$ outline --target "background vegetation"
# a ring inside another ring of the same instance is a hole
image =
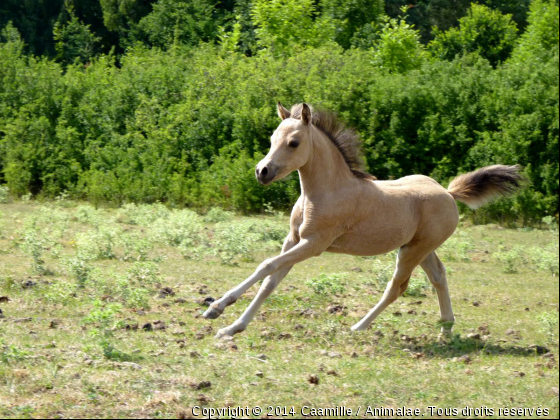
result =
[[[6,1],[0,5],[0,186],[13,197],[31,195],[48,198],[64,195],[100,202],[166,202],[173,206],[209,207],[216,206],[248,212],[262,211],[269,202],[278,209],[290,206],[298,194],[297,176],[264,189],[254,181],[253,168],[269,147],[268,138],[278,123],[274,110],[275,100],[288,104],[304,101],[333,110],[362,134],[369,171],[382,179],[417,173],[431,175],[444,184],[458,173],[493,163],[522,164],[530,185],[514,199],[503,201],[476,213],[478,222],[492,219],[533,221],[558,215],[559,160],[558,143],[558,2],[554,0],[471,1],[331,0],[162,0]]]

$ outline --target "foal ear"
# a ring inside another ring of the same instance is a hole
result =
[[[308,125],[311,121],[311,111],[309,107],[306,103],[303,103],[302,105],[301,116],[301,121],[306,125]]]
[[[290,117],[290,111],[283,107],[279,100],[278,102],[277,105],[277,113],[281,120],[285,120],[285,119]]]

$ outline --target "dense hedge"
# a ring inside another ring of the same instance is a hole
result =
[[[130,49],[117,65],[113,56],[99,56],[86,65],[76,64],[66,67],[52,60],[24,55],[22,42],[15,36],[0,45],[0,183],[6,183],[14,195],[35,194],[53,198],[63,192],[98,202],[164,202],[199,207],[218,205],[243,211],[260,211],[267,203],[286,208],[296,200],[299,186],[297,175],[264,189],[254,180],[254,166],[269,148],[269,137],[278,124],[274,103],[279,100],[288,105],[302,100],[337,112],[341,118],[361,133],[370,172],[382,179],[416,173],[431,175],[444,184],[458,173],[494,163],[523,165],[530,184],[517,198],[488,207],[479,217],[531,220],[558,213],[559,159],[558,145],[558,39],[542,51],[529,47],[539,35],[530,25],[513,52],[514,57],[495,68],[477,53],[459,55],[449,62],[426,56],[417,69],[399,73],[385,71],[375,59],[375,50],[345,49],[334,43],[315,48],[293,50],[290,56],[277,56],[264,52],[251,57],[209,44],[192,47],[178,45],[166,51],[139,46]]]

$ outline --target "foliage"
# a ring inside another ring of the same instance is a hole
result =
[[[9,202],[9,188],[5,185],[0,185],[0,203],[4,204]]]
[[[215,244],[213,250],[214,254],[219,257],[222,263],[231,265],[236,264],[236,259],[243,261],[253,261],[253,253],[256,251],[263,251],[272,249],[279,250],[283,240],[287,233],[284,225],[266,221],[251,220],[242,222],[230,223],[221,223],[216,226]]]
[[[373,266],[372,270],[374,274],[374,278],[379,289],[384,289],[392,278],[393,274],[395,270],[395,262],[383,262],[376,258],[373,262]]]
[[[310,279],[304,283],[311,288],[315,293],[322,295],[337,295],[343,293],[345,290],[345,283],[344,285],[345,274],[327,274],[323,273],[318,276]]]
[[[32,268],[33,272],[39,275],[44,275],[49,273],[49,270],[46,268],[44,258],[44,252],[48,246],[48,242],[46,238],[44,238],[37,224],[37,219],[32,219],[23,233],[23,238],[21,245],[21,249],[32,258]]]
[[[559,33],[559,6],[557,0],[532,0],[528,20],[528,26],[526,32],[520,36],[519,43],[513,55],[516,62],[523,63],[529,61],[537,61],[544,64],[558,55]]]
[[[121,325],[123,322],[116,319],[122,308],[120,304],[114,303],[105,304],[99,300],[93,301],[93,308],[91,312],[83,318],[83,323],[87,325],[90,324],[95,327],[90,331],[93,336],[97,337],[99,345],[105,358],[117,361],[128,361],[132,359],[131,356],[117,349],[113,344],[114,340],[113,330]]]
[[[153,224],[153,233],[154,239],[161,241],[169,245],[176,246],[182,243],[195,241],[197,236],[202,228],[202,220],[200,216],[194,212],[189,210],[180,210],[171,212],[168,218],[157,219]]]
[[[138,285],[151,285],[155,284],[159,282],[159,269],[155,263],[151,262],[135,262],[133,266],[128,269],[126,278]]]
[[[503,269],[504,273],[514,274],[519,271],[520,266],[529,264],[534,269],[546,272],[553,276],[558,276],[559,272],[559,249],[557,243],[552,243],[545,247],[527,247],[520,245],[516,245],[509,249],[502,247],[498,252],[494,253],[494,258],[502,262],[504,265]]]
[[[207,223],[215,223],[219,222],[228,221],[232,219],[233,215],[233,213],[225,211],[218,207],[212,207],[207,213],[204,217],[204,221]]]
[[[413,277],[410,278],[408,286],[406,290],[403,294],[405,296],[415,297],[419,297],[425,295],[425,293],[429,288],[429,282],[425,275],[423,278]]]
[[[325,0],[320,2],[284,0],[260,2],[142,2],[130,0],[85,1],[66,11],[55,22],[59,30],[80,24],[106,47],[115,35],[128,50],[87,59],[89,64],[72,63],[77,54],[69,54],[63,63],[29,54],[15,23],[3,27],[0,59],[0,184],[14,197],[54,198],[66,193],[70,199],[87,199],[94,205],[135,203],[119,216],[133,224],[147,218],[164,220],[168,207],[188,206],[203,211],[216,207],[248,213],[262,212],[269,202],[275,209],[287,209],[300,195],[297,175],[263,188],[254,178],[254,167],[269,149],[269,137],[278,124],[273,102],[289,104],[304,101],[333,110],[362,136],[368,169],[381,180],[419,173],[430,175],[444,185],[455,175],[490,163],[521,164],[529,183],[516,198],[501,201],[474,212],[460,208],[477,222],[530,222],[558,214],[558,21],[553,2],[540,0],[533,1],[528,25],[507,61],[513,38],[513,21],[484,6],[473,6],[469,15],[461,20],[461,28],[449,30],[479,53],[442,60],[429,55],[412,23],[425,5],[441,9],[437,23],[462,18],[447,0],[424,2],[408,9],[406,18],[379,18],[379,2]],[[91,210],[79,209],[76,218],[95,227],[96,217]],[[148,243],[137,252],[129,246],[129,258],[147,258]],[[86,18],[86,10],[96,10],[108,25]],[[144,214],[141,203],[164,203]],[[482,3],[503,11],[508,8],[495,2]],[[192,26],[181,22],[175,31],[177,19],[193,19]],[[500,37],[497,44],[489,43],[490,33]],[[519,1],[510,7],[522,9],[527,2]],[[202,42],[221,39],[221,46]],[[387,2],[387,10],[393,10],[397,2]]]
[[[335,28],[334,40],[344,48],[348,48],[352,45],[361,44],[360,38],[366,33],[373,23],[378,22],[384,13],[384,1],[380,0],[322,0],[319,4],[321,11],[321,16],[331,20]]]
[[[329,18],[316,19],[318,12],[315,3],[311,0],[254,0],[252,14],[253,22],[257,28],[256,32],[259,39],[260,46],[270,51],[276,56],[288,54],[291,50],[297,47],[316,47],[324,44],[333,37],[334,26]]]
[[[76,285],[80,288],[86,287],[85,286],[90,277],[90,275],[93,270],[92,266],[89,259],[78,253],[75,257],[68,259],[66,263],[67,269],[70,275],[74,277],[76,281]]]
[[[374,63],[382,69],[385,69],[391,73],[402,73],[414,69],[418,69],[427,57],[424,47],[420,42],[419,33],[403,19],[393,19],[387,18],[381,28],[379,39],[375,43],[373,47]]]
[[[468,15],[459,20],[459,28],[452,28],[444,33],[436,28],[434,32],[435,38],[428,46],[436,57],[449,60],[454,58],[458,55],[475,52],[488,59],[493,66],[505,61],[510,55],[514,48],[518,30],[510,15],[502,15],[499,11],[491,9],[483,5],[473,4],[469,10]]]
[[[22,350],[18,346],[11,345],[6,345],[4,339],[0,337],[0,362],[7,364],[13,362],[19,362],[24,360],[32,354],[28,351]]]
[[[71,63],[77,60],[83,63],[89,62],[96,52],[96,45],[101,38],[95,36],[91,31],[89,26],[82,23],[76,16],[72,16],[71,20],[65,24],[56,23],[53,30],[54,40],[56,41],[55,48],[57,52],[57,59],[65,63]]]
[[[515,263],[524,258],[522,246],[514,246],[512,249],[508,250],[503,249],[493,255],[495,258],[504,263],[503,272],[507,274],[514,274],[518,272],[518,269]]]
[[[444,261],[458,261],[469,262],[471,259],[469,255],[474,249],[474,245],[472,240],[463,230],[457,230],[454,235],[445,242],[439,249],[440,254]]]
[[[532,0],[481,0],[474,2],[471,0],[386,0],[386,13],[393,18],[399,16],[404,5],[408,8],[406,21],[420,30],[421,38],[423,43],[427,43],[433,39],[435,35],[433,29],[435,27],[442,31],[446,31],[459,25],[459,20],[467,15],[469,9],[472,4],[479,4],[500,12],[504,14],[508,14],[512,15],[512,19],[522,31],[527,25],[527,17],[529,6]]]
[[[166,48],[174,44],[196,44],[200,41],[206,41],[216,37],[217,28],[213,18],[213,2],[208,0],[158,0],[153,6],[152,12],[141,19],[133,31],[133,37],[138,40],[143,40],[151,45]]]
[[[542,312],[538,317],[538,319],[541,323],[542,327],[542,331],[546,333],[550,342],[554,342],[554,338],[555,334],[558,330],[559,318],[558,314],[553,312]]]

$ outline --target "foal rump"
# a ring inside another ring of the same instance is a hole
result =
[[[505,165],[494,165],[481,168],[477,170],[459,176],[452,180],[448,188],[448,192],[457,200],[466,204],[471,208],[475,209],[501,196],[506,196],[515,192],[521,185],[523,178],[520,172],[521,167],[518,165],[509,166]]]

